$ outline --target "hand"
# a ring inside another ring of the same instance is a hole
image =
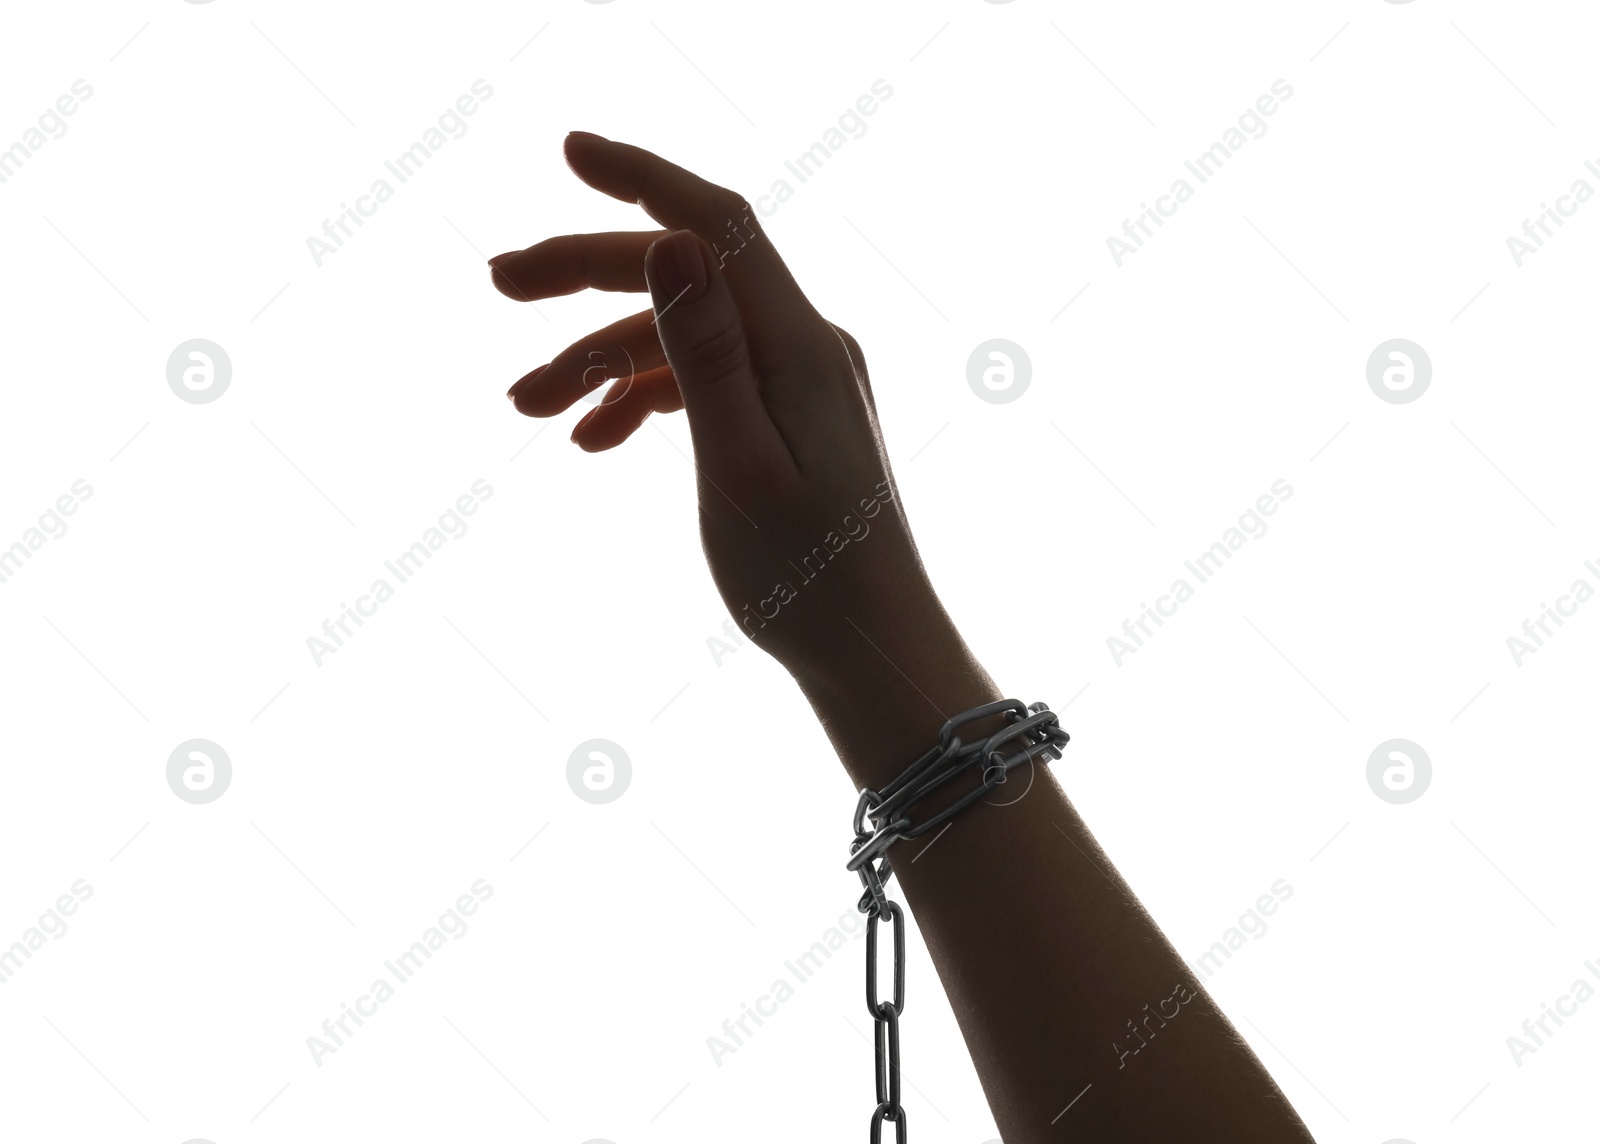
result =
[[[559,414],[607,380],[613,381],[603,401],[576,424],[571,440],[591,453],[619,446],[654,413],[687,412],[694,451],[703,546],[721,598],[747,637],[777,658],[813,697],[847,694],[857,703],[919,664],[966,654],[923,569],[891,474],[861,349],[852,336],[823,318],[807,300],[742,197],[637,147],[575,132],[564,143],[568,165],[588,186],[637,205],[668,230],[560,236],[490,259],[496,288],[514,300],[548,298],[587,289],[650,292],[654,306],[581,338],[514,384],[508,394],[519,413],[540,418]]]
[[[920,562],[887,461],[861,348],[808,303],[741,197],[637,148],[578,133],[566,139],[567,162],[589,186],[642,207],[668,231],[563,236],[493,259],[495,285],[511,298],[546,298],[588,288],[651,292],[654,308],[584,337],[511,387],[516,409],[530,416],[554,416],[607,379],[616,379],[605,401],[575,427],[573,439],[590,452],[618,446],[654,412],[687,411],[696,461],[702,537],[715,582],[734,619],[800,681],[858,787],[878,788],[927,747],[944,718],[1002,694],[955,633]],[[1115,871],[1048,771],[1024,798],[975,804],[901,862],[901,839],[888,851],[962,1029],[1000,1129],[1007,1139],[1185,1140],[1202,1136],[1251,1144],[1312,1140],[1283,1095]],[[1115,1038],[1147,999],[1170,996],[1176,981],[1197,994],[1140,1068],[1122,1071],[1095,1029]],[[1089,1077],[1094,1093],[1060,1129],[1059,1120]]]

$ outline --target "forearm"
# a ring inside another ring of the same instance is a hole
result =
[[[1106,857],[1045,765],[1018,767],[1003,787],[958,814],[945,828],[890,846],[891,864],[950,1000],[1000,1130],[1009,1144],[1037,1141],[1304,1141],[1312,1139],[1272,1079],[1213,1003]],[[802,683],[856,785],[880,788],[930,745],[946,717],[1004,696],[953,632],[925,628],[917,650],[890,664],[883,650],[862,645],[879,662],[846,685]]]
[[[817,314],[740,196],[642,149],[576,132],[564,144],[568,164],[591,188],[640,207],[669,231],[562,235],[491,260],[497,289],[521,301],[563,296],[583,288],[650,292],[653,307],[587,335],[520,379],[508,392],[519,412],[542,417],[561,412],[593,392],[596,377],[616,379],[605,399],[574,429],[574,439],[589,451],[612,448],[638,429],[650,414],[683,408],[690,424],[705,554],[728,611],[745,624],[755,600],[760,621],[746,632],[799,679],[857,785],[879,786],[924,751],[947,718],[1002,695],[957,635],[926,580],[890,473],[864,354],[854,337]],[[974,804],[926,842],[898,842],[888,852],[959,1020],[1000,1127],[1011,1144],[1040,1140],[1308,1140],[1288,1104],[1135,901],[1043,767],[1036,767],[1031,791],[1009,806]],[[718,249],[733,217],[740,217],[736,258]]]

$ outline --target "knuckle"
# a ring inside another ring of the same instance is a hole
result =
[[[717,380],[735,376],[747,366],[748,353],[742,329],[736,323],[720,323],[710,328],[697,331],[686,339],[680,351],[695,370],[709,380]]]
[[[764,236],[748,199],[734,190],[714,185],[708,193],[705,223],[706,231],[700,236],[717,248],[739,249],[754,239]]]
[[[731,222],[742,222],[751,210],[745,197],[732,189],[716,186],[710,196],[713,208]]]
[[[855,337],[842,327],[834,325],[832,327],[843,343],[852,363],[859,372],[865,373],[865,362],[864,355],[858,342]]]
[[[870,377],[863,352],[857,340],[845,328],[829,323],[842,344],[849,362],[849,373],[857,388],[862,392],[869,406],[874,406]]]

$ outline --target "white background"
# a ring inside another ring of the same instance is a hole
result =
[[[94,94],[0,189],[6,360],[0,547],[17,542],[80,479],[93,494],[0,588],[6,682],[0,943],[17,942],[78,878],[94,893],[0,988],[5,1135],[43,1141],[617,1140],[860,1138],[873,1102],[859,943],[849,944],[720,1065],[706,1042],[853,907],[860,885],[844,868],[854,794],[795,687],[756,649],[712,655],[725,616],[700,557],[684,420],[662,417],[614,453],[587,456],[565,439],[582,406],[543,430],[504,401],[511,381],[645,300],[605,294],[518,306],[491,290],[484,258],[552,234],[654,225],[571,176],[559,140],[579,128],[640,144],[754,198],[786,178],[795,193],[764,223],[817,306],[863,342],[904,501],[945,602],[1003,689],[1063,709],[1074,740],[1057,774],[1179,951],[1195,959],[1280,878],[1294,895],[1206,984],[1323,1142],[1591,1140],[1600,1002],[1590,1001],[1519,1065],[1506,1041],[1600,962],[1594,889],[1592,699],[1600,604],[1588,604],[1519,666],[1506,642],[1600,558],[1593,512],[1595,203],[1517,266],[1505,242],[1600,159],[1594,17],[1580,4],[1338,2],[1123,6],[1104,13],[1036,2],[761,7],[678,3],[390,5],[140,2],[7,7],[0,146],[11,146],[80,78]],[[904,1031],[908,1111],[918,1139],[981,1143],[995,1131],[936,977],[914,939]],[[1144,647],[1117,664],[1106,643],[1280,478],[1294,496]],[[480,478],[494,494],[426,567],[320,667],[306,644]],[[391,1001],[319,1065],[306,1044],[480,878],[494,895]],[[1106,243],[1281,78],[1294,95],[1138,252],[1117,266]],[[316,263],[306,243],[481,78],[494,95],[338,252]],[[167,788],[167,755],[193,737],[220,743],[234,768],[222,798],[191,806]],[[1415,403],[1382,402],[1366,382],[1367,355],[1397,336],[1426,348],[1434,378]],[[1391,737],[1420,743],[1434,767],[1422,798],[1391,806],[1367,786],[1367,756]],[[193,337],[225,347],[233,381],[213,404],[182,402],[166,384],[167,355]],[[593,737],[622,745],[634,775],[621,799],[591,806],[567,786],[568,754]],[[1033,382],[1016,402],[981,402],[966,382],[967,355],[991,337],[1024,347]],[[894,94],[804,185],[785,170],[882,78]]]

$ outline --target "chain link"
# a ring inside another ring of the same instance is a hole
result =
[[[904,1144],[908,1137],[905,1111],[901,1105],[899,1017],[905,1006],[905,923],[903,911],[897,903],[885,900],[881,908],[875,901],[867,912],[866,1002],[869,1014],[874,1020],[875,1081],[877,1104],[871,1124],[870,1139],[876,1144],[880,1139],[882,1121],[895,1123],[897,1144]],[[884,916],[889,919],[893,932],[892,959],[893,1000],[880,1000],[878,993],[878,926]]]
[[[875,1084],[877,1103],[870,1120],[870,1144],[881,1144],[883,1122],[894,1123],[896,1144],[908,1144],[907,1115],[900,1102],[900,1018],[905,1006],[905,918],[901,907],[886,896],[886,886],[894,874],[886,853],[893,842],[919,836],[942,824],[1005,781],[1008,772],[1026,761],[1055,761],[1070,738],[1044,703],[1028,705],[1008,699],[977,707],[946,721],[939,733],[937,744],[880,791],[862,790],[853,819],[855,835],[847,868],[859,874],[864,890],[856,908],[866,916],[866,1004],[874,1023]],[[947,807],[914,825],[908,811],[931,793],[973,769],[981,775],[981,784]],[[892,926],[892,1000],[879,999],[878,926],[885,917]],[[964,745],[955,732],[962,725],[1004,713],[1008,725],[986,738]],[[1011,754],[1003,754],[1001,747],[1011,747]]]

